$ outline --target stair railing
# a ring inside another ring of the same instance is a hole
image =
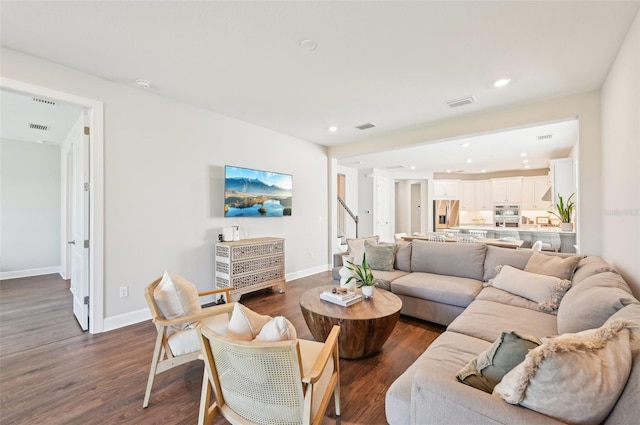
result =
[[[339,196],[337,198],[339,203],[338,208],[338,237],[344,238],[347,233],[347,215],[351,217],[355,225],[355,237],[358,238],[358,228],[359,218],[351,210],[346,204],[344,200]]]

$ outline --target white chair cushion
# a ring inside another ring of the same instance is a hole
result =
[[[257,337],[264,325],[272,319],[270,316],[259,314],[237,302],[236,302],[225,334],[230,338],[246,341],[250,341]]]
[[[168,333],[169,335],[167,341],[173,355],[176,356],[192,353],[200,350],[201,348],[195,327],[190,329],[182,330],[170,329]],[[229,321],[227,314],[220,314],[204,319],[200,322],[214,331],[223,335],[225,334]]]
[[[171,274],[166,270],[160,282],[153,291],[153,295],[160,311],[166,319],[173,319],[195,314],[200,314],[202,310],[200,305],[197,287],[192,283],[185,279],[179,276]],[[193,328],[193,323],[187,323],[175,327],[181,329],[189,329]]]
[[[302,366],[303,366],[303,376],[310,372],[320,352],[325,344],[317,342],[299,339],[299,343]],[[314,395],[312,403],[312,420],[317,413],[322,400],[322,396],[327,390],[334,367],[333,358],[330,358],[328,361],[321,377],[314,386]]]
[[[297,339],[297,333],[292,323],[282,316],[277,316],[265,324],[254,340],[258,342],[273,342],[278,341],[293,340]]]

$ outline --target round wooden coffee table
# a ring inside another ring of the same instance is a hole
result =
[[[337,285],[328,285],[307,290],[300,298],[300,306],[307,325],[316,341],[324,342],[333,326],[338,324],[341,328],[339,339],[339,347],[340,357],[348,359],[355,359],[367,357],[376,353],[386,341],[393,329],[399,317],[402,303],[397,296],[386,290],[376,288],[373,297],[362,301],[348,307],[343,307],[320,299],[320,294],[325,290],[330,290]]]

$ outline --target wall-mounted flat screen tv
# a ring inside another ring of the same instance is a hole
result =
[[[291,216],[292,210],[292,175],[226,165],[225,168],[224,217],[260,217]]]

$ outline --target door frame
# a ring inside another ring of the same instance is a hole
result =
[[[0,87],[4,89],[21,92],[26,94],[45,97],[79,105],[87,111],[89,126],[91,130],[91,145],[89,161],[90,172],[89,236],[89,332],[93,334],[102,332],[104,328],[104,308],[103,304],[104,292],[104,157],[104,127],[103,102],[8,78],[0,77]]]

